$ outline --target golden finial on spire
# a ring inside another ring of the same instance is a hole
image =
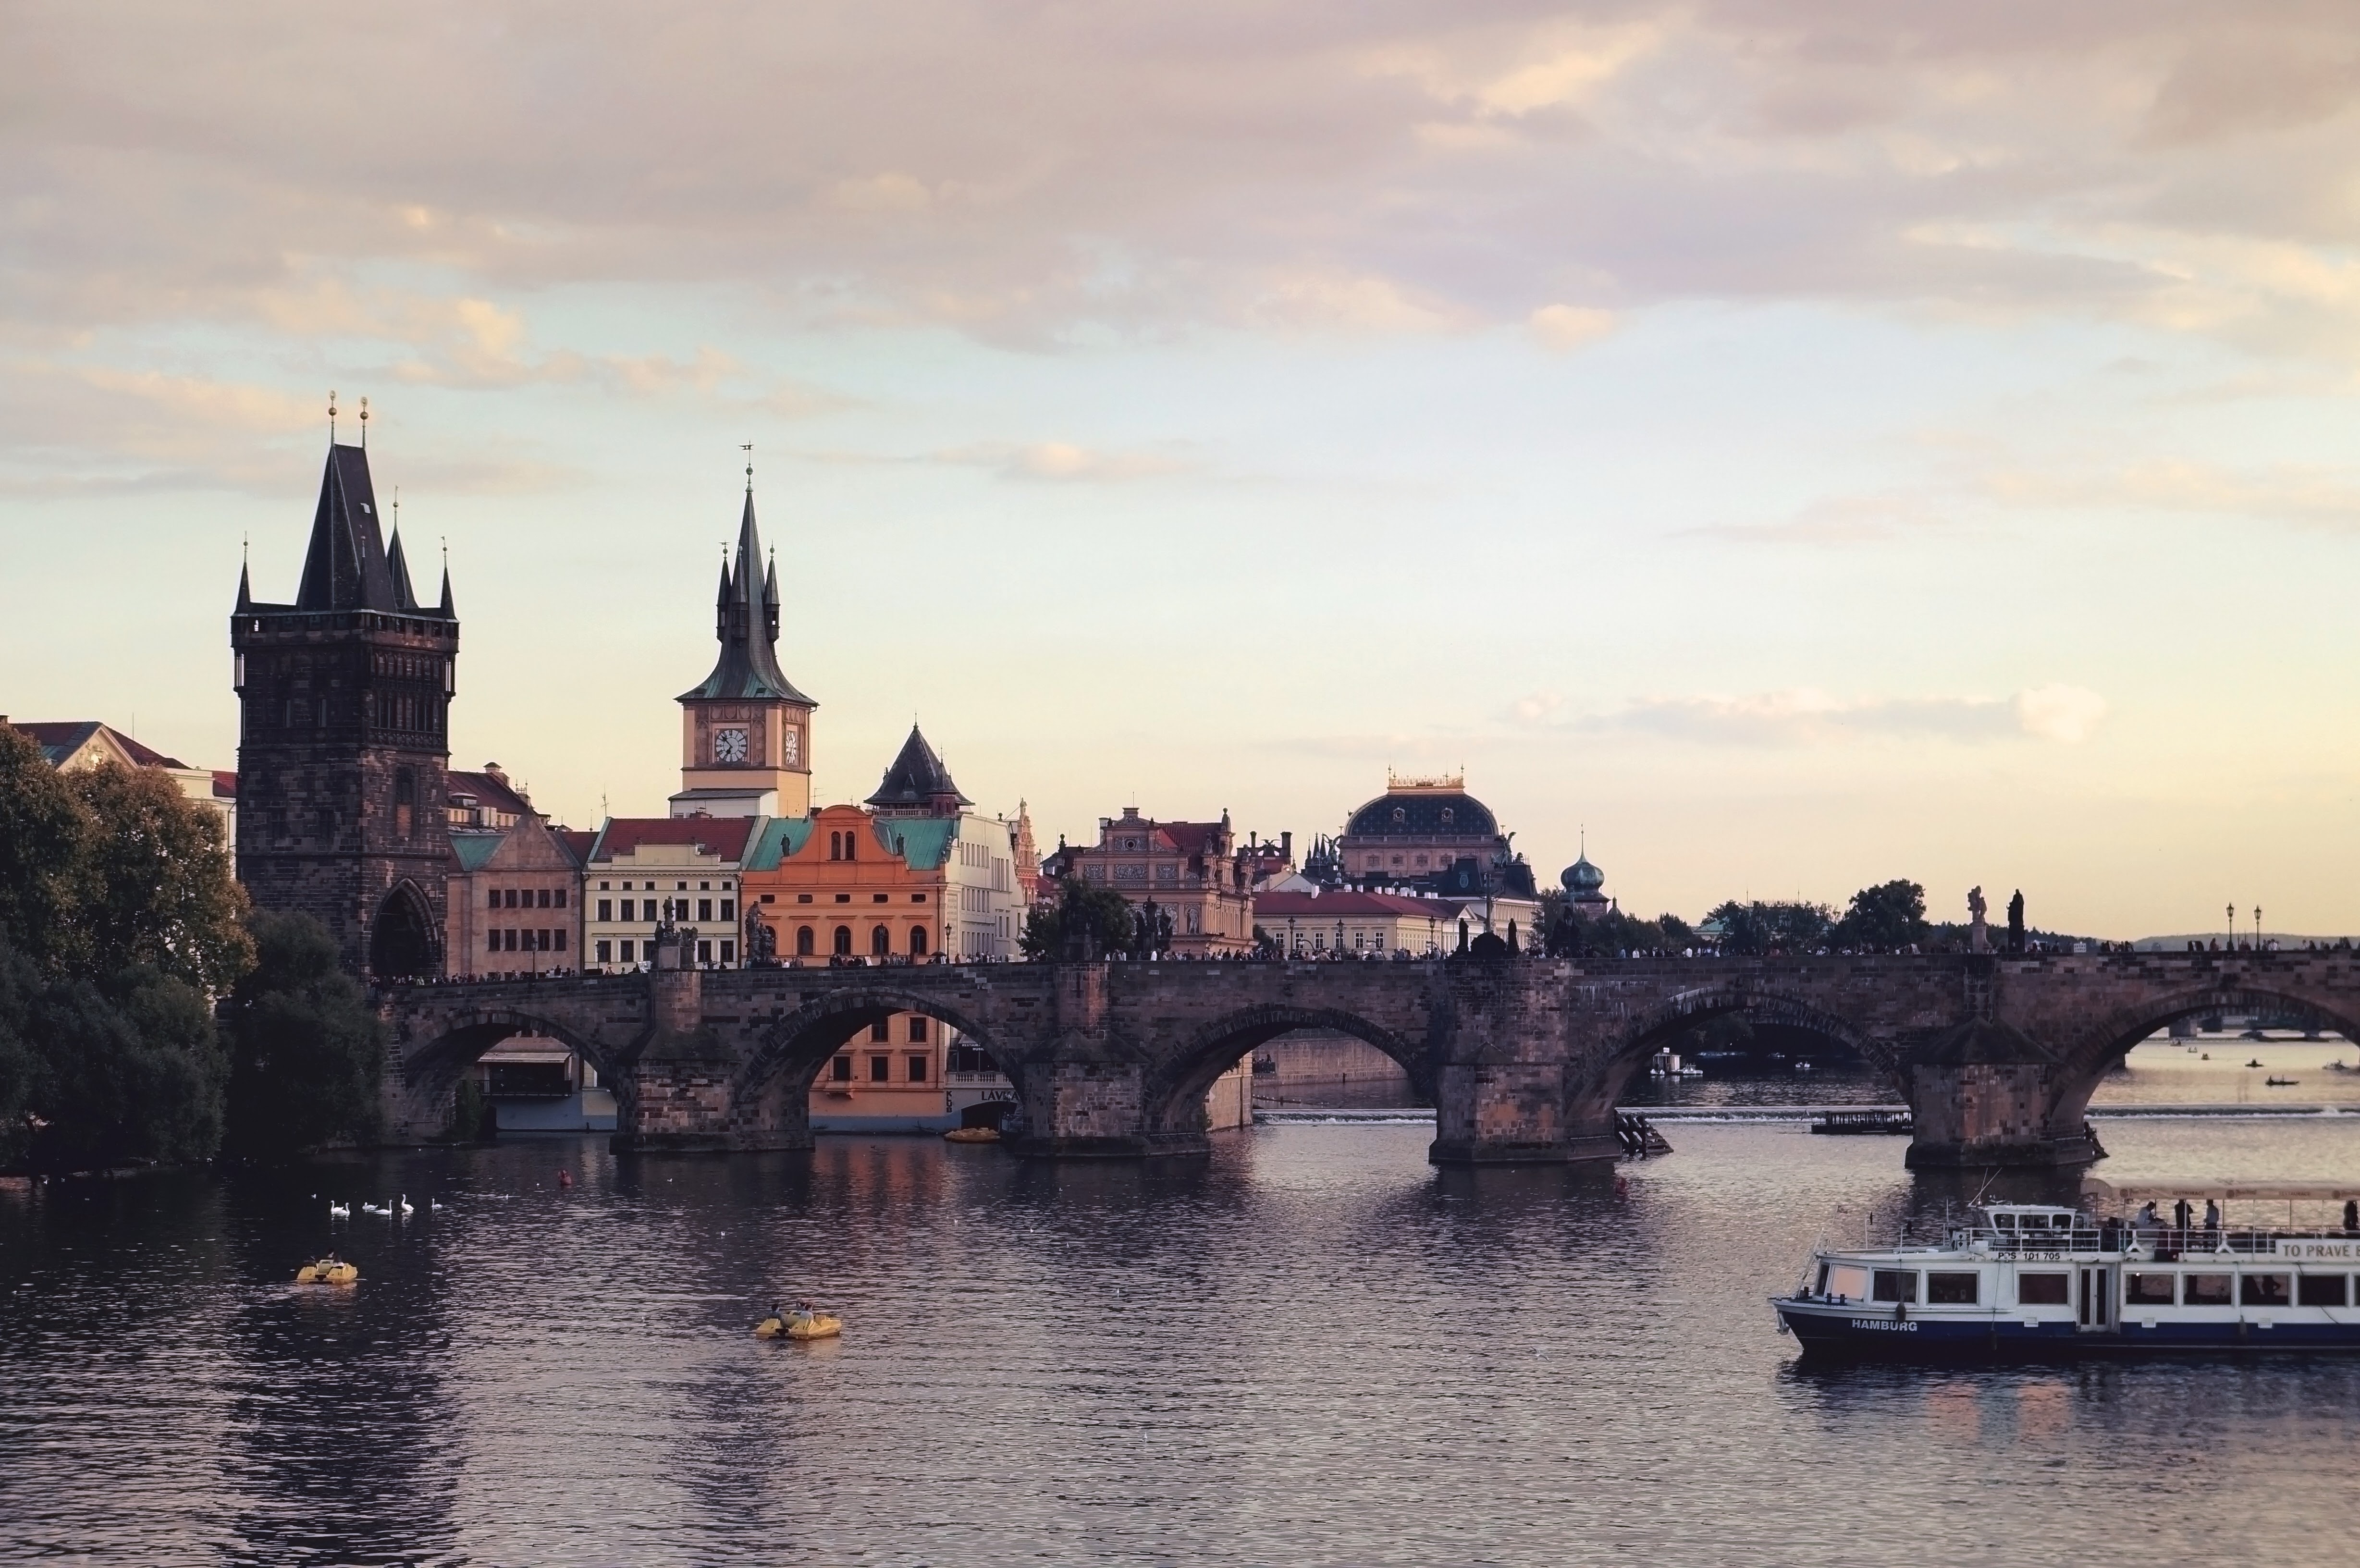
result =
[[[331,429],[331,441],[333,445],[336,430],[337,403],[337,392],[333,388],[329,395],[329,402],[328,412]]]
[[[752,442],[741,443],[741,449],[747,455],[746,475],[747,483],[747,494],[750,495],[754,471],[751,454],[753,448]]]
[[[367,425],[369,418],[368,398],[365,395],[358,399],[359,410],[358,416],[361,427],[361,445],[365,450],[366,443]]]

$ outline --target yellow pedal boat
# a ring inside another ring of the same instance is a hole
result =
[[[302,1284],[351,1285],[357,1281],[358,1269],[352,1263],[331,1258],[323,1258],[305,1265],[296,1273],[295,1283]]]
[[[797,1315],[782,1320],[775,1316],[765,1318],[753,1331],[756,1336],[768,1338],[781,1337],[803,1341],[838,1337],[842,1333],[843,1325],[841,1318],[825,1312],[807,1315]]]
[[[943,1136],[945,1141],[966,1144],[978,1144],[1000,1141],[1000,1134],[996,1128],[986,1127],[963,1127],[946,1131]]]

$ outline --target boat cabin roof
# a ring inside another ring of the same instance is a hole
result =
[[[2074,1209],[2053,1205],[2027,1204],[1985,1204],[1979,1207],[1994,1228],[2008,1230],[2033,1229],[2073,1229],[2081,1217]]]
[[[2180,1199],[2228,1201],[2235,1199],[2342,1201],[2360,1197],[2360,1182],[2326,1181],[2243,1181],[2199,1180],[2179,1182],[2114,1182],[2092,1177],[2084,1179],[2083,1187],[2096,1200],[2130,1203],[2147,1201],[2170,1202]]]

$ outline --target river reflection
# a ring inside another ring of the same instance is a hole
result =
[[[1809,1138],[1797,1125],[1677,1125],[1673,1156],[1609,1168],[1435,1171],[1423,1161],[1431,1126],[1278,1126],[1225,1138],[1210,1160],[1049,1166],[924,1139],[829,1139],[814,1156],[618,1161],[589,1141],[355,1159],[266,1178],[160,1177],[0,1192],[0,1560],[58,1553],[140,1563],[1557,1562],[1610,1556],[1662,1563],[1962,1561],[2010,1551],[2048,1559],[2339,1561],[2360,1510],[2340,1481],[2360,1362],[2299,1360],[1968,1371],[1803,1368],[1765,1307],[1822,1232],[1907,1214],[1922,1224],[1972,1197],[1982,1180],[1903,1172],[1898,1139]],[[2108,1176],[2360,1177],[2360,1118],[2110,1123]],[[811,1347],[753,1341],[747,1329],[774,1290],[812,1291],[847,1316],[844,1340]],[[305,1253],[331,1244],[361,1261],[363,1283],[344,1298],[287,1283]],[[385,1200],[406,1189],[419,1214],[329,1225],[326,1196]],[[2009,1197],[2070,1195],[2071,1178],[2000,1182]]]

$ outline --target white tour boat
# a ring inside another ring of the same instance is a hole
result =
[[[2350,1224],[2328,1229],[2266,1229],[2240,1225],[2188,1225],[2108,1217],[2052,1204],[1980,1204],[1937,1246],[1816,1249],[1798,1290],[1772,1301],[1783,1330],[1794,1334],[1808,1355],[1916,1358],[2191,1350],[2360,1349],[2360,1234]],[[2158,1195],[2194,1200],[2342,1198],[2345,1191],[2292,1182],[2158,1188]]]

